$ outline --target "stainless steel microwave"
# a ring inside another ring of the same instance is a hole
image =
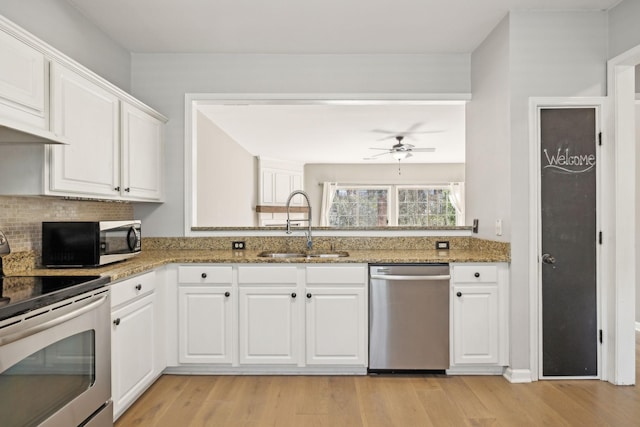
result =
[[[130,220],[126,221],[84,221],[62,222],[42,222],[42,265],[49,267],[95,267],[130,258],[141,252],[141,222],[137,220]]]

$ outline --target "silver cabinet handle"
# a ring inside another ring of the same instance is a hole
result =
[[[371,279],[393,280],[412,281],[431,281],[448,280],[452,277],[449,275],[371,275]]]

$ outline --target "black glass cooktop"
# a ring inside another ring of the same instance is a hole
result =
[[[0,278],[0,321],[16,315],[30,311],[104,286],[110,281],[109,276],[11,276]]]

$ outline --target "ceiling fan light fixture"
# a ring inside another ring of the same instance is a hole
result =
[[[393,158],[399,161],[407,158],[411,156],[412,155],[408,152],[404,151],[394,151],[392,154]]]

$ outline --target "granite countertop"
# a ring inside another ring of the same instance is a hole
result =
[[[37,268],[21,274],[36,275],[109,275],[112,281],[120,280],[171,263],[286,263],[291,264],[342,263],[440,263],[463,262],[509,262],[509,256],[498,251],[457,250],[369,250],[349,250],[349,256],[338,258],[267,258],[257,256],[261,251],[249,250],[240,251],[224,250],[196,249],[172,249],[168,250],[145,250],[140,255],[128,260],[96,268],[51,269],[47,268]],[[20,275],[20,272],[15,272],[11,275]]]

